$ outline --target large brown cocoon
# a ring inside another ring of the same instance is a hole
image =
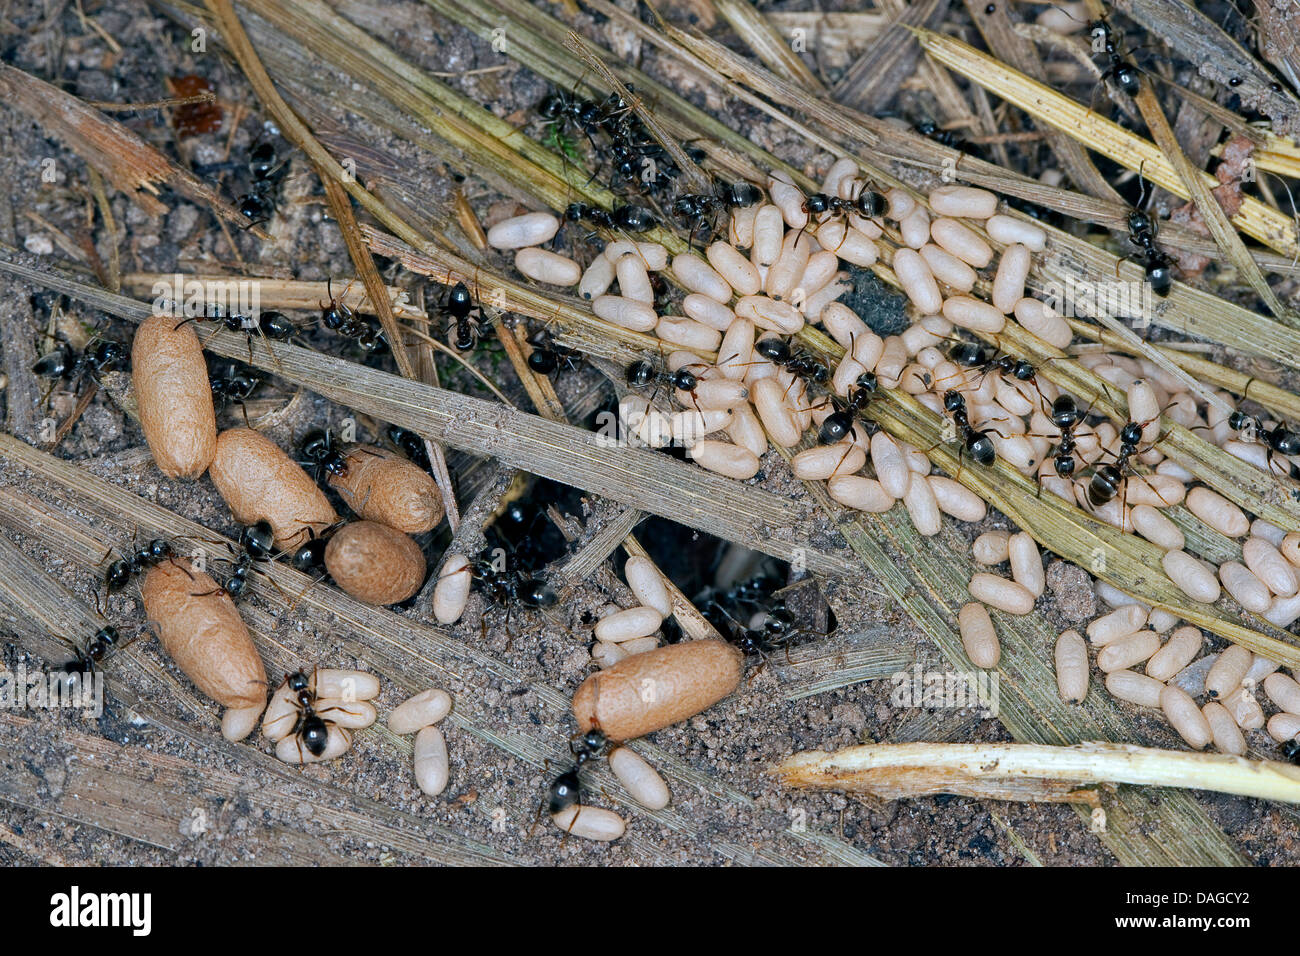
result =
[[[199,478],[210,465],[217,450],[217,434],[214,408],[206,364],[201,345],[192,323],[176,326],[185,320],[172,315],[155,314],[141,323],[134,336],[132,351],[132,379],[141,427],[158,468],[167,477]]]
[[[210,476],[237,521],[247,526],[264,519],[270,522],[274,530],[276,547],[283,549],[296,548],[305,543],[314,531],[318,533],[338,520],[328,500],[309,475],[269,438],[249,428],[237,428],[224,431],[218,436],[216,454],[210,466]]]
[[[612,740],[618,741],[636,738],[687,719],[711,706],[734,691],[739,684],[743,669],[743,656],[737,648],[717,640],[698,640],[664,647],[628,657],[587,679],[574,694],[572,708],[579,727],[584,732],[597,726]]]
[[[418,534],[432,530],[442,519],[444,512],[442,496],[431,476],[411,461],[373,446],[363,445],[350,450],[347,459],[347,473],[342,476],[329,476],[329,484],[338,491],[345,501],[360,517],[387,525],[408,534]]]
[[[419,589],[425,577],[426,564],[422,551],[410,536],[380,523],[369,521],[347,523],[332,536],[325,550],[325,565],[335,583],[352,597],[369,604],[384,605],[399,603],[413,596]]]
[[[147,618],[156,625],[164,650],[203,693],[224,706],[241,709],[265,704],[267,683],[263,663],[254,646],[248,630],[231,598],[220,589],[212,577],[173,559],[148,570],[141,587]]]

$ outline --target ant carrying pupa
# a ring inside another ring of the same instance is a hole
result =
[[[288,762],[304,763],[338,757],[352,745],[352,730],[368,726],[375,720],[375,707],[366,698],[378,693],[377,685],[369,690],[361,686],[364,674],[360,672],[323,671],[317,668],[309,675],[302,669],[286,675],[282,683],[272,696],[263,720],[263,734],[276,744],[276,756]],[[323,690],[323,677],[327,674],[341,678],[330,682],[345,686],[340,696],[332,696],[340,692]],[[351,694],[347,689],[349,678],[353,681]]]

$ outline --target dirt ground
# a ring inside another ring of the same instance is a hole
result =
[[[384,675],[380,717],[412,692],[434,683],[452,693],[456,709],[446,725],[452,782],[443,796],[428,799],[414,786],[410,742],[378,728],[362,733],[344,759],[304,770],[279,764],[261,737],[233,746],[219,739],[216,707],[200,698],[150,637],[136,641],[116,661],[107,709],[99,720],[40,710],[0,712],[0,864],[229,864],[310,862],[401,865],[435,862],[598,865],[691,864],[1102,865],[1116,862],[1073,807],[988,802],[950,796],[883,802],[780,789],[764,772],[791,752],[874,741],[1011,739],[999,723],[972,711],[896,707],[888,674],[921,661],[944,667],[942,655],[869,575],[828,588],[839,631],[753,669],[737,693],[691,721],[651,735],[644,754],[670,768],[674,801],[664,813],[646,813],[618,799],[608,771],[593,773],[591,802],[620,809],[630,820],[628,836],[608,846],[565,837],[546,821],[533,828],[548,781],[563,764],[571,721],[558,706],[591,669],[582,624],[609,599],[608,571],[568,593],[564,604],[546,616],[525,612],[507,624],[476,595],[446,644],[418,659],[389,658],[381,638],[359,637],[319,614],[287,615],[253,597],[248,611],[272,676],[297,665],[361,666]],[[260,108],[238,69],[218,49],[197,57],[186,47],[187,32],[155,5],[121,0],[81,5],[100,30],[85,26],[70,3],[8,5],[0,24],[2,59],[93,101],[148,102],[166,95],[166,78],[197,72],[209,77],[226,109],[226,130],[180,141],[156,109],[115,115],[160,150],[194,167],[242,157],[259,136]],[[169,195],[167,216],[153,220],[119,193],[110,198],[123,272],[232,271],[310,279],[354,274],[336,225],[324,215],[318,183],[300,155],[292,155],[271,243],[219,227],[209,212]],[[90,197],[84,165],[15,110],[0,113],[0,240],[31,254],[93,267],[83,247]],[[335,6],[512,123],[523,122],[548,85],[522,67],[461,77],[485,57],[487,46],[417,2],[393,2],[376,12],[357,2]],[[140,430],[104,387],[58,453],[112,484],[226,535],[238,530],[209,480],[183,483],[163,479],[148,459]],[[7,465],[0,472],[3,533],[90,608],[98,575],[69,549],[27,529],[8,505],[20,499],[50,508],[106,548],[129,546],[132,530],[101,507],[76,500],[25,470]],[[0,304],[7,431],[35,444],[45,414],[31,367],[55,296],[5,278]],[[443,208],[449,197],[450,172],[352,112],[343,91],[312,107],[333,121],[337,139],[366,144],[404,169],[403,192],[415,208]],[[1198,801],[1252,863],[1300,863],[1295,812],[1252,800],[1204,794]],[[338,424],[348,411],[270,381],[250,406],[250,416],[288,405],[267,433],[286,448],[310,428]],[[717,543],[652,525],[637,532],[674,581],[699,583]],[[837,652],[880,651],[879,678],[792,699],[792,688],[835,672]],[[1064,565],[1052,569],[1044,612],[1063,628],[1084,620],[1094,607]],[[40,667],[38,626],[16,616],[4,621],[2,668]],[[830,159],[767,129],[754,114],[730,117],[794,164],[822,172]],[[599,405],[602,378],[587,368],[560,377],[559,394],[571,407]],[[465,170],[468,202],[485,219],[507,201]],[[110,338],[127,342],[128,327],[68,301],[69,311]],[[521,406],[527,400],[505,361],[486,355],[483,365]],[[772,458],[764,488],[791,497],[806,493]],[[130,590],[109,603],[110,619],[129,623],[142,615]],[[1169,729],[1132,711],[1151,744],[1174,745]],[[109,262],[115,244],[96,217],[92,241],[99,261]],[[584,499],[586,533],[618,509]],[[247,189],[244,171],[217,173],[231,198]],[[426,601],[395,611],[416,624],[432,624]],[[63,177],[53,187],[37,181],[45,157],[53,157]],[[447,538],[441,531],[420,539],[434,567]],[[452,472],[467,476],[478,463],[452,453]],[[707,98],[670,72],[663,77],[708,106]],[[415,288],[416,278],[391,267],[385,279]],[[471,380],[448,369],[447,387],[472,389]],[[235,103],[246,111],[228,140]],[[378,438],[378,423],[361,421],[362,434]],[[966,534],[1006,524],[996,516]],[[222,421],[237,424],[240,410],[229,408]],[[476,488],[491,471],[477,466]]]

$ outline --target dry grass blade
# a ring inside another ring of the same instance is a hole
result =
[[[911,743],[856,746],[830,754],[818,751],[795,754],[771,771],[789,786],[838,789],[875,794],[887,799],[938,793],[955,793],[981,797],[1003,795],[1001,799],[1062,800],[1095,804],[1097,794],[1079,795],[1073,789],[1096,784],[1133,784],[1213,791],[1300,804],[1300,768],[1272,761],[1253,761],[1229,755],[1189,753],[1118,744],[1088,743],[1067,748],[1018,744],[967,744]],[[1021,787],[1029,787],[1029,794],[1014,795]]]
[[[173,163],[126,127],[106,117],[77,98],[42,80],[4,63],[0,63],[0,100],[32,117],[48,132],[102,174],[112,186],[130,197],[150,216],[161,216],[169,208],[157,198],[159,185],[167,185],[196,202],[209,206],[226,219],[244,226],[248,221],[208,185]],[[262,239],[269,238],[264,231],[254,227],[254,232]]]
[[[1144,175],[1147,179],[1185,199],[1191,198],[1185,185],[1164,154],[1155,144],[1127,131],[1083,106],[956,39],[919,29],[917,34],[925,50],[940,62],[1040,120],[1067,133],[1090,148],[1103,153],[1116,162]],[[1295,223],[1258,200],[1246,198],[1233,220],[1238,229],[1285,255],[1300,255]],[[1200,176],[1213,187],[1219,185],[1208,173],[1200,172]]]
[[[175,284],[179,282],[182,290],[192,283],[209,290],[235,289],[239,283],[248,282],[256,289],[259,307],[281,310],[316,311],[329,299],[329,289],[324,281],[295,280],[274,278],[249,279],[231,274],[207,273],[128,273],[122,276],[122,289],[126,294],[151,295],[157,292],[171,297],[172,301],[183,301],[185,297],[174,293]],[[425,313],[407,300],[407,290],[394,286],[385,286],[386,296],[396,317],[409,320],[425,320]],[[339,304],[366,314],[375,314],[375,309],[364,288],[354,287],[341,290],[334,288]]]

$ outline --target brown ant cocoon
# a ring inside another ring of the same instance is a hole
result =
[[[1244,512],[1235,504],[1216,492],[1204,487],[1197,487],[1186,493],[1186,507],[1195,515],[1211,527],[1229,537],[1241,537],[1248,533],[1250,523]],[[1170,477],[1157,475],[1152,478]]]
[[[202,347],[192,323],[168,314],[154,314],[136,329],[132,349],[132,383],[137,402],[140,424],[159,471],[169,477],[198,478],[210,465],[217,450],[217,433],[212,393]]]
[[[587,678],[574,695],[572,707],[579,729],[584,732],[598,726],[613,742],[633,739],[685,720],[706,709],[733,692],[739,684],[743,669],[743,653],[724,641],[696,640],[667,646],[626,658],[608,669]]]
[[[672,272],[687,290],[705,295],[723,304],[729,302],[732,296],[732,289],[725,279],[703,259],[693,254],[683,253],[674,257],[672,263]]]
[[[968,591],[973,599],[1011,614],[1024,615],[1032,611],[1035,599],[1031,593],[1015,582],[987,573],[981,572],[974,575],[968,585]]]
[[[754,477],[758,472],[760,463],[758,456],[746,448],[719,441],[699,441],[688,449],[688,456],[702,467],[733,479],[742,480]]]
[[[1284,674],[1279,672],[1270,674],[1263,679],[1263,686],[1270,699],[1279,707],[1288,713],[1300,715],[1300,683]]]
[[[672,345],[685,349],[712,352],[718,350],[722,337],[721,332],[688,318],[678,318],[663,316],[656,322],[655,333],[659,338]]]
[[[920,249],[930,240],[931,230],[931,224],[929,214],[925,208],[918,205],[899,221],[899,229],[903,240],[906,246],[914,250]]]
[[[260,703],[243,708],[227,708],[222,716],[221,723],[222,734],[225,739],[236,742],[244,739],[255,729],[263,711],[263,707]]]
[[[982,300],[966,296],[955,296],[944,300],[942,307],[942,315],[955,325],[978,332],[993,335],[999,334],[1006,325],[1006,316],[993,306]]]
[[[234,602],[208,574],[192,569],[181,561],[170,559],[151,568],[141,582],[141,593],[147,618],[156,625],[162,647],[202,693],[226,707],[241,710],[265,705],[267,683],[264,666]]]
[[[727,306],[699,293],[690,293],[683,299],[682,309],[686,316],[701,324],[724,333],[729,331],[735,319],[735,313]]]
[[[1253,654],[1246,648],[1233,644],[1224,650],[1207,673],[1205,679],[1206,695],[1212,700],[1221,700],[1233,694],[1241,685],[1253,662]]]
[[[660,318],[651,305],[621,296],[603,294],[596,297],[592,303],[593,313],[599,318],[633,331],[648,332],[655,329]]]
[[[289,549],[301,546],[314,534],[335,523],[338,517],[325,495],[307,473],[271,440],[253,429],[237,428],[224,431],[218,436],[216,453],[209,470],[211,479],[237,521],[246,526],[265,519],[273,526],[276,548]]]
[[[1275,544],[1257,535],[1253,535],[1243,544],[1243,562],[1269,589],[1272,593],[1280,597],[1288,597],[1294,595],[1300,587],[1300,580],[1295,569],[1282,555]],[[1261,522],[1256,521],[1252,525],[1252,529]]]
[[[991,302],[1001,313],[1010,314],[1019,300],[1023,298],[1025,286],[1032,263],[1032,255],[1024,245],[1014,244],[1005,249],[1000,260],[991,291]]]
[[[1019,244],[1025,246],[1030,252],[1043,252],[1046,242],[1046,232],[1037,226],[1014,217],[1003,215],[995,215],[985,222],[985,228],[990,238],[1004,245]]]
[[[1223,563],[1219,568],[1219,577],[1225,591],[1246,610],[1255,613],[1262,614],[1268,610],[1273,597],[1266,585],[1247,568],[1239,562],[1229,561]]]
[[[1069,703],[1080,703],[1086,698],[1089,682],[1089,674],[1087,648],[1084,639],[1074,630],[1067,630],[1060,635],[1055,646],[1054,659],[1059,694],[1063,700]]]
[[[346,474],[330,475],[328,481],[353,511],[363,518],[385,524],[407,534],[419,534],[432,530],[442,519],[444,512],[441,493],[430,475],[423,469],[402,457],[373,446],[362,445],[348,451]]]
[[[371,521],[357,521],[344,525],[330,539],[325,551],[325,565],[336,585],[351,596],[365,603],[377,605],[387,605],[399,603],[413,596],[419,589],[425,575],[426,565],[423,553],[411,537],[386,525]]]
[[[784,300],[790,298],[796,285],[804,273],[809,261],[813,244],[807,234],[792,230],[784,236],[781,254],[769,270],[764,282],[764,290],[773,300]],[[737,286],[737,295],[754,294],[743,292]]]
[[[607,842],[615,840],[622,836],[626,828],[625,821],[614,812],[606,809],[575,804],[552,816],[552,820],[559,829],[570,835],[599,842]]]
[[[638,256],[628,255],[618,259],[616,263],[616,273],[621,296],[653,306],[656,298],[645,263]]]
[[[1160,638],[1154,631],[1143,630],[1108,643],[1099,651],[1097,659],[1098,667],[1104,672],[1108,672],[1130,668],[1149,659],[1160,648]]]

